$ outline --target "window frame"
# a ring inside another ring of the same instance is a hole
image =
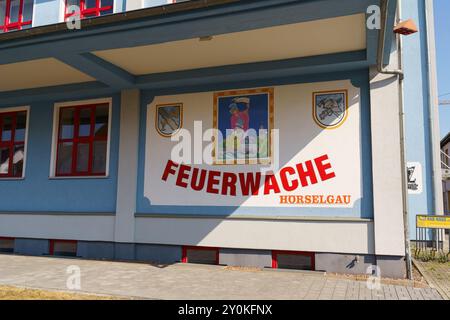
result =
[[[26,114],[25,135],[23,143],[24,145],[24,156],[23,163],[22,174],[20,177],[16,177],[9,174],[7,175],[0,175],[0,181],[13,180],[20,180],[25,179],[26,166],[28,143],[28,137],[30,110],[30,106],[19,106],[21,107],[0,108],[0,114],[16,113],[25,112]]]
[[[114,0],[112,5],[110,6],[101,7],[101,0],[96,0],[96,6],[92,8],[85,8],[85,4],[86,0],[78,0],[80,1],[79,12],[75,13],[70,13],[67,11],[69,6],[68,5],[68,0],[64,0],[63,2],[64,4],[64,8],[63,13],[64,17],[64,21],[73,16],[77,16],[78,14],[76,13],[79,13],[79,15],[81,19],[97,17],[101,16],[101,12],[109,10],[112,10],[112,15],[114,12]],[[92,14],[95,13],[95,15],[91,15],[86,17],[86,15]]]
[[[110,154],[112,123],[112,98],[101,98],[97,99],[75,101],[55,103],[54,108],[53,127],[50,170],[49,179],[94,179],[109,178]],[[62,108],[77,107],[86,107],[98,104],[108,104],[108,135],[106,140],[107,144],[106,158],[105,171],[105,175],[93,174],[81,174],[73,173],[66,175],[58,175],[56,171],[57,169],[57,160],[58,152],[59,134],[60,116]]]
[[[33,4],[33,8],[31,18],[31,20],[23,21],[24,0],[19,0],[20,3],[18,16],[18,20],[17,22],[9,23],[10,17],[11,1],[14,1],[12,0],[5,0],[6,5],[5,9],[4,24],[0,25],[0,29],[4,29],[3,30],[4,33],[12,31],[22,30],[24,25],[25,26],[32,25],[32,23],[34,16],[34,1]]]

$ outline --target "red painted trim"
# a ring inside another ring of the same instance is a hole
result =
[[[15,136],[17,124],[17,115],[23,113],[28,117],[28,114],[26,110],[19,110],[21,111],[7,112],[0,112],[0,148],[8,148],[9,153],[8,156],[9,163],[8,164],[8,172],[5,174],[0,174],[0,178],[22,177],[22,173],[14,175],[13,168],[14,149],[18,146],[25,146],[25,141],[17,141]],[[10,140],[6,141],[2,141],[3,127],[3,123],[5,115],[11,117],[11,135]]]
[[[54,255],[54,240],[50,240],[49,245],[49,255]]]
[[[277,255],[276,251],[272,251],[272,267],[273,269],[277,269],[278,267]]]
[[[73,243],[77,244],[78,241],[76,240],[68,240],[56,239],[53,239],[49,240],[49,255],[54,255],[54,250],[55,244],[56,242],[65,243]]]
[[[13,237],[6,237],[0,236],[0,240],[15,240],[15,238]]]
[[[113,5],[109,6],[101,6],[101,2],[100,0],[96,0],[96,6],[91,8],[86,8],[85,0],[80,0],[80,10],[79,14],[81,19],[85,18],[86,16],[91,17],[96,16],[100,16],[102,12],[106,11],[111,10],[113,9]],[[68,8],[67,0],[65,2],[65,19],[70,18],[68,17],[79,15],[76,13],[69,13],[67,12]]]
[[[277,269],[278,267],[278,254],[296,255],[300,255],[307,256],[311,258],[311,270],[314,271],[315,269],[315,253],[311,252],[295,251],[294,251],[273,250],[272,251],[272,268]]]
[[[212,251],[214,250],[216,255],[215,258],[215,264],[217,265],[219,264],[220,252],[220,248],[216,247],[209,247],[191,246],[183,246],[182,249],[182,263],[188,263],[187,251],[190,250],[208,251]]]
[[[93,172],[93,150],[94,142],[99,141],[108,141],[108,134],[100,136],[95,136],[95,126],[96,110],[98,106],[108,106],[108,119],[111,115],[109,113],[109,104],[102,103],[100,104],[92,104],[73,106],[61,107],[59,110],[59,116],[57,134],[55,176],[60,177],[71,177],[94,176],[105,176],[107,172]],[[58,173],[59,153],[60,144],[68,142],[72,143],[72,159],[71,168],[69,173]],[[64,109],[74,109],[73,118],[73,137],[64,139],[61,136],[61,126],[62,114]],[[88,165],[86,171],[77,171],[77,165],[78,145],[81,144],[88,144]],[[80,111],[84,109],[90,109],[90,131],[88,136],[79,136],[80,124]],[[109,127],[109,120],[108,125]]]
[[[22,29],[24,25],[30,25],[32,22],[32,20],[23,21],[24,0],[20,0],[19,7],[18,20],[15,22],[10,22],[11,18],[10,13],[11,15],[11,0],[6,0],[4,24],[0,25],[0,29],[3,29],[3,32],[7,32],[13,30],[18,30]]]

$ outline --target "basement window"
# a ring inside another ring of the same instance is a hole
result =
[[[113,0],[66,0],[65,18],[66,20],[71,17],[80,17],[81,19],[93,17],[101,16],[113,13]]]
[[[272,268],[277,269],[283,269],[306,270],[315,270],[315,254],[308,252],[302,252],[280,251],[272,251]]]
[[[50,240],[50,243],[49,254],[54,256],[58,256],[75,257],[77,252],[77,241],[71,240]]]
[[[182,254],[182,262],[185,263],[203,264],[214,265],[219,265],[219,248],[199,247],[192,247],[184,246]]]
[[[11,31],[24,29],[32,27],[33,1],[34,0],[0,0],[0,33]]]
[[[13,253],[14,251],[14,246],[15,240],[14,238],[4,237],[0,237],[0,253]]]

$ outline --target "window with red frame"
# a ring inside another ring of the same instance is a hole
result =
[[[72,16],[78,16],[78,15],[82,18],[86,18],[100,16],[113,13],[113,0],[66,0],[66,4],[65,17],[66,19]],[[80,9],[74,9],[78,7]]]
[[[56,176],[102,176],[106,175],[109,122],[109,103],[101,104],[74,106],[60,108],[59,115],[56,167]]]
[[[23,175],[23,171],[25,152],[25,139],[26,133],[27,111],[20,111],[18,112],[8,112],[0,113],[0,178],[21,178]]]
[[[26,29],[31,27],[32,22],[33,6],[33,0],[0,0],[0,33],[16,30]]]

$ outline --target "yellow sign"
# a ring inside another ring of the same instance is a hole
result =
[[[440,229],[450,229],[450,216],[426,216],[420,215],[418,216],[417,217],[416,224],[417,228],[421,228]]]

